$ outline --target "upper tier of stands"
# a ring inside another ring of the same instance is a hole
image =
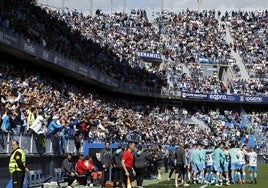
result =
[[[235,80],[231,79],[223,81],[216,76],[204,74],[202,63],[221,64],[228,64],[232,61],[231,48],[238,48],[247,58],[242,58],[248,66],[249,54],[244,52],[251,48],[250,44],[245,46],[241,41],[230,44],[226,42],[225,35],[230,21],[235,39],[239,38],[239,33],[253,33],[262,33],[259,40],[251,40],[261,44],[261,48],[250,53],[256,58],[262,53],[263,64],[265,64],[265,52],[267,48],[266,37],[267,24],[260,24],[266,22],[267,15],[265,11],[261,12],[227,12],[223,15],[215,10],[198,12],[189,10],[181,11],[177,13],[167,12],[152,20],[148,20],[146,11],[139,10],[129,15],[116,12],[113,16],[102,14],[100,10],[94,17],[86,16],[75,10],[55,10],[49,7],[41,7],[35,6],[34,1],[4,1],[0,5],[0,23],[4,28],[21,34],[30,41],[34,41],[47,48],[55,50],[76,61],[85,64],[94,69],[99,70],[112,77],[124,82],[157,88],[167,91],[185,91],[201,93],[224,93],[229,92],[233,93],[255,95],[259,94],[266,95],[266,83],[264,78],[247,80]],[[161,54],[162,60],[160,64],[145,62],[136,52],[148,52]],[[254,27],[241,27],[240,21],[234,19],[247,19],[247,14],[249,25],[253,22],[258,26]],[[248,37],[242,37],[242,40]]]

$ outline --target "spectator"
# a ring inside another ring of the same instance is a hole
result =
[[[105,142],[105,148],[100,151],[100,157],[102,166],[103,178],[102,185],[100,186],[105,187],[106,181],[110,180],[109,179],[109,175],[110,171],[114,164],[113,165],[112,155],[110,147],[110,143],[109,142]]]
[[[73,183],[76,178],[76,174],[74,166],[72,159],[73,157],[71,153],[68,153],[65,159],[63,160],[61,168],[63,177],[65,178],[68,183],[67,186],[67,188],[71,188],[72,183]]]
[[[9,110],[7,108],[3,114],[1,119],[2,119],[1,127],[2,131],[7,132],[11,131],[11,118],[10,116],[12,112]]]

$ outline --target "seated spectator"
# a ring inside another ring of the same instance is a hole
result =
[[[75,168],[78,175],[86,175],[83,177],[78,179],[79,184],[82,185],[86,185],[87,183],[87,177],[91,175],[92,171],[92,169],[85,164],[86,158],[82,155],[80,155],[78,161],[76,163]]]
[[[65,181],[69,182],[68,183],[68,184],[67,188],[71,188],[72,183],[73,183],[76,178],[76,175],[73,162],[72,161],[72,157],[73,157],[71,153],[68,153],[66,158],[63,160],[61,168],[63,177],[64,177]]]
[[[84,163],[88,168],[90,172],[89,176],[90,176],[89,178],[91,179],[92,177],[91,185],[95,184],[98,182],[96,181],[102,179],[102,172],[100,171],[98,171],[93,163],[92,157],[88,155],[88,156],[85,157],[85,159]]]

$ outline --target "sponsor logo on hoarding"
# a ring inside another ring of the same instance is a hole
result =
[[[245,96],[245,101],[248,102],[262,102],[263,101],[263,97],[255,96]]]

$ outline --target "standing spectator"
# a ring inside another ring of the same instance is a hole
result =
[[[11,143],[11,146],[13,151],[11,154],[9,164],[9,171],[12,177],[12,180],[13,188],[22,188],[23,186],[24,179],[25,175],[26,174],[24,173],[29,171],[27,167],[26,169],[26,155],[24,151],[19,147],[19,142],[15,140],[14,139]]]
[[[101,164],[102,164],[103,176],[102,187],[104,187],[106,183],[107,180],[108,182],[109,176],[110,168],[113,167],[112,153],[111,154],[110,144],[109,142],[105,142],[105,148],[101,150],[100,154]]]
[[[11,116],[11,111],[9,110],[7,108],[2,116],[2,122],[1,127],[2,131],[7,132],[9,132],[11,129],[11,119],[10,114]]]
[[[118,186],[120,188],[122,188],[123,178],[123,170],[121,162],[122,159],[123,149],[121,144],[118,144],[118,147],[115,152],[114,150],[113,157],[113,162],[114,166],[113,173],[113,188],[117,187],[116,186],[117,181],[119,183]]]
[[[27,110],[27,132],[34,121],[36,117],[35,116],[35,112],[36,108],[35,107],[31,107],[31,108]]]
[[[53,152],[58,154],[60,153],[59,149],[60,151],[59,141],[60,139],[58,135],[60,132],[62,127],[59,121],[58,122],[59,117],[56,115],[55,114],[52,118],[52,120],[49,124],[48,129],[48,134],[51,135]]]
[[[132,152],[135,150],[135,143],[131,142],[130,142],[127,149],[123,154],[121,163],[123,168],[123,172],[125,173],[124,179],[125,187],[127,186],[128,177],[130,180],[130,182],[134,182],[136,173],[133,167],[134,165],[134,156]]]
[[[76,154],[79,154],[80,153],[81,143],[81,138],[79,129],[76,129],[74,133],[74,142],[76,150]]]
[[[44,119],[43,114],[44,113],[39,113],[39,114],[34,121],[28,131],[29,134],[33,133],[33,135],[36,141],[37,148],[40,149],[40,153],[44,153],[45,151],[45,139],[44,132],[42,127],[45,123],[46,120]]]
[[[15,127],[16,133],[18,135],[20,135],[22,130],[23,122],[21,118],[21,115],[22,113],[19,108],[15,110],[14,116],[13,123]]]
[[[73,157],[71,153],[68,153],[66,158],[63,160],[61,168],[63,177],[64,177],[64,179],[66,178],[67,183],[68,181],[67,188],[71,188],[71,184],[73,183],[76,178],[76,175],[74,165],[72,161],[72,157]]]
[[[175,154],[175,162],[176,160],[175,165],[176,163],[175,170],[175,187],[178,187],[178,182],[179,174],[181,175],[183,183],[184,183],[184,187],[188,186],[190,185],[186,183],[186,157],[184,147],[184,143],[180,143],[180,146],[176,149]]]
[[[137,152],[135,152],[134,159],[134,167],[136,174],[137,188],[142,188],[143,181],[145,176],[146,170],[148,166],[149,160],[150,160],[149,157],[148,153],[143,151],[142,145],[138,145],[137,148]]]

